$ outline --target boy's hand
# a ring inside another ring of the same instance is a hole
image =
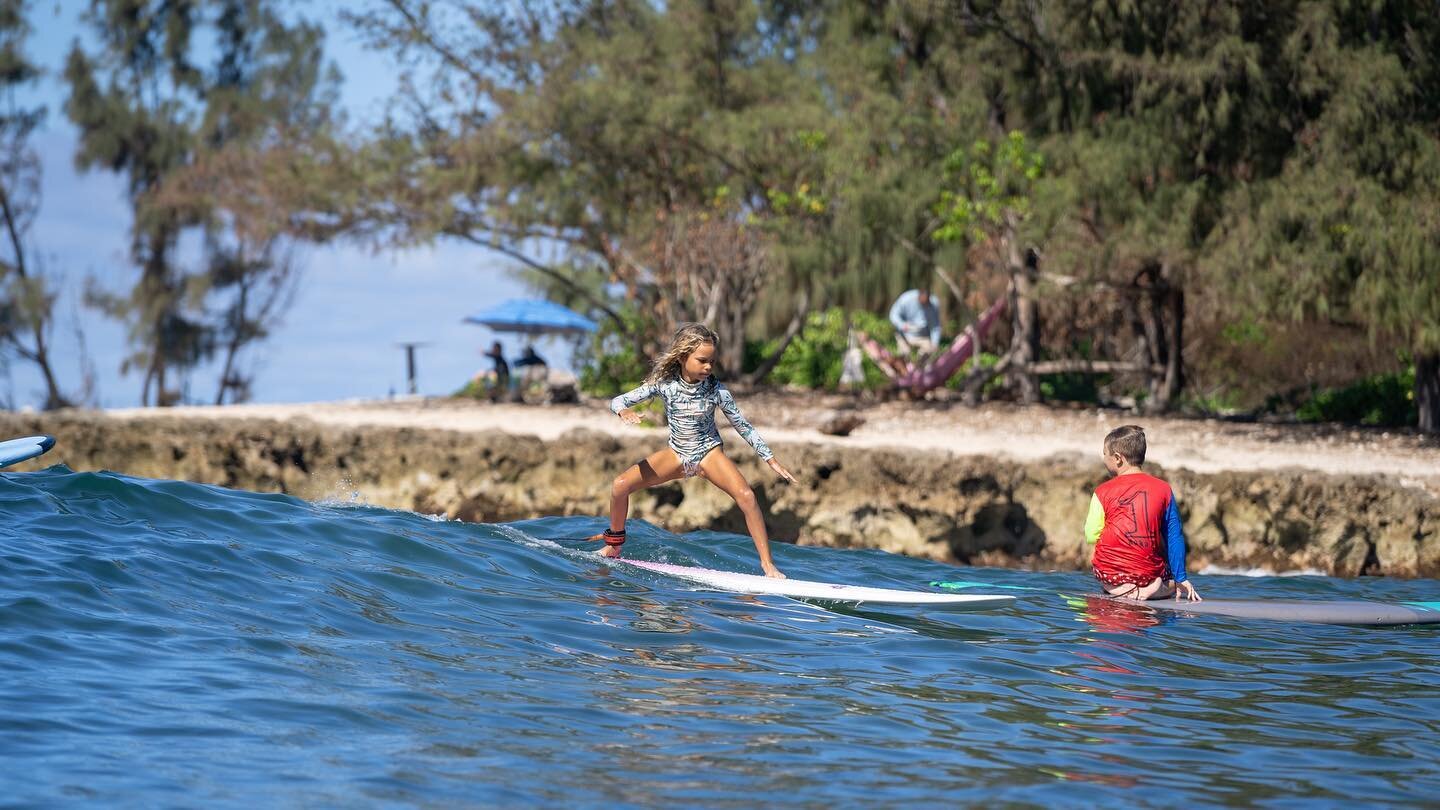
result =
[[[632,410],[627,408],[619,412],[619,417],[625,424],[634,425],[638,425],[644,420],[643,416]]]
[[[1191,582],[1187,580],[1183,582],[1177,583],[1175,590],[1175,600],[1179,601],[1183,592],[1186,599],[1190,601],[1203,601]]]
[[[795,477],[782,465],[773,457],[766,462],[774,472],[780,477],[789,483],[796,483]]]
[[[774,563],[766,564],[762,563],[762,569],[766,577],[780,579],[787,579],[786,575],[779,571],[779,569],[772,564]]]

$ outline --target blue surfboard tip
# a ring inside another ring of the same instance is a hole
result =
[[[37,457],[47,452],[56,444],[56,439],[47,433],[33,436],[21,437],[0,442],[0,468]]]

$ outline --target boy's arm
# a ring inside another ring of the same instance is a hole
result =
[[[751,445],[763,461],[770,461],[774,454],[763,439],[748,421],[741,414],[733,397],[722,384],[718,389],[719,405],[736,432]]]
[[[1089,510],[1084,526],[1084,533],[1087,544],[1092,545],[1097,543],[1104,526],[1104,511],[1097,495],[1092,495]]]
[[[1182,528],[1182,522],[1178,512],[1177,502],[1172,491],[1170,501],[1163,517],[1163,526],[1166,539],[1166,557],[1175,583],[1183,583],[1188,579],[1185,568],[1186,556],[1186,544]]]
[[[610,404],[610,410],[618,416],[622,410],[631,408],[652,398],[658,393],[658,384],[643,384],[638,387],[614,398]]]

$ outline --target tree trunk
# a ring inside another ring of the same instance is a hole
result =
[[[1129,295],[1128,304],[1132,328],[1136,335],[1136,352],[1140,357],[1136,364],[1144,367],[1143,377],[1147,396],[1145,407],[1146,412],[1154,412],[1160,387],[1160,373],[1154,370],[1163,368],[1165,360],[1163,318],[1155,289],[1159,282],[1159,266],[1152,262],[1146,264],[1134,277],[1128,290]]]
[[[47,304],[41,311],[23,313],[23,320],[30,322],[34,343],[33,351],[19,347],[22,356],[36,364],[40,371],[47,390],[45,409],[51,410],[72,405],[60,389],[49,360],[46,338],[50,309]],[[25,248],[6,189],[0,183],[0,207],[14,256],[13,269],[22,281],[29,281]],[[15,339],[18,348],[20,343]]]
[[[745,320],[748,309],[737,306],[730,311],[729,334],[726,338],[722,349],[723,355],[722,366],[728,371],[727,376],[734,378],[740,378],[741,374],[745,352]]]
[[[801,289],[796,311],[780,340],[777,350],[768,357],[764,359],[756,369],[744,377],[743,381],[747,384],[753,385],[764,379],[775,367],[791,342],[803,328],[810,311],[810,297],[808,289]]]
[[[1038,377],[1029,368],[1038,358],[1039,336],[1039,314],[1034,292],[1038,275],[1038,253],[1028,249],[1022,259],[1013,227],[1007,227],[1007,240],[1009,244],[1009,261],[1012,280],[1012,322],[1014,326],[1010,355],[1012,359],[1011,382],[1018,388],[1020,401],[1027,404],[1038,403],[1041,399]]]
[[[1148,277],[1149,283],[1140,291],[1149,305],[1144,321],[1144,330],[1151,365],[1164,370],[1148,375],[1149,398],[1144,409],[1149,413],[1166,412],[1172,407],[1184,385],[1182,348],[1183,336],[1184,300],[1183,291],[1170,284],[1170,266],[1166,264],[1157,267],[1152,265],[1136,277],[1137,284]]]
[[[1417,353],[1415,360],[1415,399],[1418,415],[1418,426],[1422,432],[1431,434],[1440,433],[1440,353]]]
[[[1185,306],[1183,289],[1177,288],[1170,288],[1167,283],[1166,297],[1168,316],[1166,323],[1168,350],[1166,359],[1164,380],[1160,395],[1164,410],[1170,410],[1184,388],[1185,380],[1183,358],[1183,346]]]

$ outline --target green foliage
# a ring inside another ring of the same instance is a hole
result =
[[[585,393],[595,396],[611,397],[637,386],[650,370],[645,358],[638,357],[631,345],[617,345],[612,351],[600,354],[593,354],[583,361],[579,378],[581,388]]]
[[[932,235],[937,242],[984,241],[989,234],[1006,225],[1007,215],[1020,222],[1030,214],[1030,195],[1035,184],[1042,176],[1045,165],[1044,157],[1030,145],[1022,132],[1012,131],[996,145],[989,140],[976,140],[969,148],[957,148],[944,159],[943,168],[947,182],[958,186],[958,190],[942,190],[935,211],[942,221]]]
[[[490,400],[494,395],[496,386],[493,377],[476,376],[450,396],[458,398],[466,398],[480,400]]]
[[[1232,391],[1218,390],[1192,396],[1186,399],[1182,405],[1187,410],[1208,416],[1221,416],[1235,414],[1241,410],[1241,404],[1237,395]]]
[[[888,347],[894,344],[894,329],[886,318],[871,312],[857,311],[847,312],[839,308],[832,308],[825,311],[811,314],[802,330],[786,349],[768,380],[773,383],[812,389],[838,389],[848,343],[849,327],[865,332]],[[865,379],[861,387],[871,389],[882,387],[887,384],[887,379],[867,358],[864,362]],[[778,340],[762,343],[754,355],[765,356],[778,349]]]
[[[1097,403],[1099,399],[1099,386],[1105,382],[1105,375],[1070,373],[1040,375],[1040,384],[1042,395],[1046,400],[1068,402]]]
[[[1250,347],[1263,346],[1267,340],[1267,332],[1264,325],[1254,320],[1248,319],[1238,321],[1227,324],[1221,330],[1222,337],[1232,345],[1238,347]]]
[[[21,98],[38,79],[41,71],[24,53],[25,42],[32,30],[25,18],[25,0],[0,0],[0,235],[0,339],[0,364],[7,364],[13,356],[34,364],[46,386],[45,408],[50,409],[72,405],[72,398],[62,392],[51,363],[46,341],[53,322],[55,295],[45,274],[33,264],[36,249],[31,240],[31,228],[41,203],[41,163],[31,140],[45,116],[45,108],[28,106]]]
[[[1415,367],[1412,363],[1405,371],[1370,376],[1342,388],[1317,391],[1296,412],[1296,417],[1305,422],[1345,422],[1376,426],[1403,426],[1414,425],[1418,419],[1414,397]]]
[[[1000,360],[1000,356],[989,352],[982,351],[977,355],[973,356],[962,365],[961,369],[946,382],[946,387],[952,390],[962,390],[966,379],[971,372],[978,368],[994,368]],[[982,389],[982,395],[992,395],[1004,390],[1007,385],[1003,375],[989,380]]]
[[[646,319],[633,310],[621,310],[621,324],[609,319],[600,322],[599,327],[586,343],[581,344],[574,358],[579,370],[579,384],[582,391],[592,396],[611,397],[640,385],[651,369],[650,359],[640,355],[635,343],[627,337],[646,328]]]
[[[1070,296],[1097,321],[1126,322],[1125,305],[1105,291],[1129,287],[1146,268],[1218,328],[1187,331],[1185,358],[1240,357],[1278,323],[1360,326],[1370,340],[1428,352],[1440,349],[1440,63],[1440,16],[1426,3],[1315,0],[1119,3],[1014,0],[956,3],[749,0],[499,4],[485,0],[392,0],[351,14],[362,34],[417,72],[403,112],[335,165],[363,169],[306,185],[333,194],[331,219],[354,231],[416,242],[449,233],[515,256],[551,243],[567,251],[556,263],[595,267],[638,308],[704,317],[702,280],[679,284],[656,243],[678,213],[722,217],[764,231],[774,263],[752,289],[734,267],[716,266],[714,277],[737,281],[714,320],[735,347],[747,328],[774,335],[807,302],[874,313],[942,267],[962,277],[986,273],[994,263],[980,244],[1035,245],[1042,255],[1040,296]],[[593,386],[610,389],[643,370],[641,356],[669,325],[670,314],[645,319],[618,344],[597,351]],[[804,339],[774,379],[831,385],[840,353],[832,336]],[[1067,377],[1045,381],[1054,396],[1091,397],[1089,380]],[[1071,339],[1051,332],[1045,352],[1063,356]]]
[[[124,175],[132,208],[131,260],[140,276],[128,290],[90,289],[90,303],[127,324],[132,351],[121,367],[142,370],[142,401],[170,405],[179,398],[187,376],[198,364],[223,355],[217,404],[228,395],[239,399],[250,384],[236,369],[236,355],[245,345],[263,338],[288,301],[290,266],[275,238],[262,238],[215,206],[213,187],[193,193],[169,193],[168,184],[218,150],[272,144],[291,129],[317,131],[327,124],[336,75],[324,67],[321,28],[304,23],[288,23],[276,0],[205,0],[177,3],[162,0],[91,0],[86,18],[95,37],[74,42],[63,71],[70,92],[63,109],[80,133],[75,159],[78,167],[116,172]],[[199,238],[204,255],[198,267],[181,266],[180,241],[187,232]]]
[[[510,390],[501,391],[498,386],[497,379],[493,373],[488,371],[477,375],[452,394],[451,397],[491,401],[511,401],[510,397],[517,396],[523,401],[536,402],[545,401],[549,388],[543,379],[534,379],[527,385],[523,374],[510,379]]]
[[[1042,395],[1047,400],[1093,404],[1099,402],[1101,386],[1107,385],[1112,379],[1112,375],[1105,374],[1060,373],[1040,376],[1040,384]],[[1095,356],[1093,343],[1088,339],[1082,339],[1072,344],[1067,352],[1069,356],[1092,360]]]
[[[1096,403],[1099,399],[1099,387],[1109,379],[1109,375],[1091,375],[1075,373],[1040,375],[1041,394],[1048,401]],[[946,387],[955,391],[963,390],[966,378],[975,368],[992,368],[1000,361],[1000,356],[989,352],[982,352],[966,362],[959,371],[946,382]],[[1003,391],[1008,384],[1002,375],[990,379],[982,389],[982,395],[991,396]]]

